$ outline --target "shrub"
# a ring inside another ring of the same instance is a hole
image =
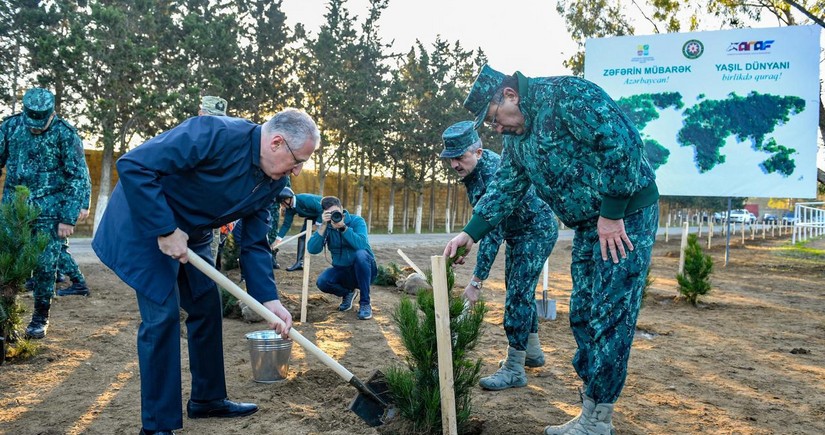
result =
[[[224,246],[221,253],[221,270],[227,271],[235,269],[239,267],[240,246],[234,242],[234,234],[228,233]]]
[[[703,253],[701,246],[695,233],[688,236],[688,242],[685,253],[684,274],[677,274],[677,279],[679,291],[692,305],[696,305],[699,297],[706,294],[711,290],[711,286],[709,278],[713,268],[713,263],[712,258],[708,255]]]
[[[439,382],[434,302],[433,291],[419,291],[415,301],[403,296],[392,316],[398,328],[407,353],[404,366],[394,366],[387,369],[386,380],[399,413],[411,433],[431,434],[441,432],[441,400]],[[458,432],[466,434],[472,410],[470,392],[480,379],[481,359],[471,359],[467,353],[477,345],[486,308],[483,301],[478,301],[468,312],[464,313],[464,302],[460,295],[453,292],[450,284],[448,294],[454,383]],[[452,274],[452,261],[448,261],[448,274]]]
[[[33,234],[32,227],[39,214],[39,210],[28,205],[29,191],[25,186],[16,186],[14,192],[9,194],[11,200],[0,204],[0,365],[5,359],[7,345],[14,345],[24,351],[10,351],[8,355],[21,357],[32,355],[35,348],[19,337],[18,329],[22,323],[21,316],[24,310],[17,297],[25,288],[25,281],[29,278],[48,242],[47,234]]]
[[[400,267],[395,262],[391,262],[385,265],[378,265],[378,271],[377,276],[374,282],[375,285],[386,286],[395,286],[397,282],[404,274]]]

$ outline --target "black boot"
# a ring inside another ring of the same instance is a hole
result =
[[[34,312],[30,323],[25,330],[26,337],[32,339],[41,339],[45,337],[48,326],[48,321],[50,305],[49,303],[43,304],[36,302]]]
[[[303,270],[303,262],[305,247],[305,236],[303,236],[298,239],[297,256],[295,264],[294,264],[285,270],[289,272],[299,270]]]
[[[277,255],[279,251],[279,249],[277,248],[273,250],[272,251],[272,265],[273,269],[280,269],[280,266],[277,261]]]

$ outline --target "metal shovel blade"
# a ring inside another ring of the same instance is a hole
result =
[[[536,311],[539,318],[552,320],[556,320],[556,301],[553,299],[547,299],[547,291],[545,290],[542,295],[542,300],[536,300]]]
[[[350,380],[350,384],[354,386],[360,392],[349,405],[349,409],[357,415],[371,427],[379,426],[391,420],[396,414],[396,410],[392,405],[390,392],[384,374],[379,370],[375,370],[365,384],[355,377]]]

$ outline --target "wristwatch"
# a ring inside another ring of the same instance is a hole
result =
[[[476,280],[471,279],[469,284],[479,290],[483,289],[482,288],[483,283],[479,281],[474,281]]]

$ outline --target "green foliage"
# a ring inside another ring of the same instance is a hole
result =
[[[230,318],[242,318],[242,311],[240,306],[239,301],[234,295],[222,287],[218,286],[220,292],[223,312],[223,317]]]
[[[25,281],[29,278],[48,242],[48,237],[44,234],[33,235],[33,225],[40,211],[28,204],[29,190],[23,186],[16,186],[13,193],[7,193],[7,200],[0,204],[0,331],[7,337],[16,338],[18,329],[21,323],[21,315],[24,310],[18,299],[18,294],[25,291]],[[24,341],[20,340],[18,345]]]
[[[397,281],[402,278],[404,273],[398,265],[394,262],[390,262],[385,265],[378,265],[378,271],[377,276],[374,282],[375,285],[388,286],[394,286]]]
[[[708,293],[711,289],[710,277],[713,267],[713,262],[711,257],[703,252],[697,236],[691,233],[688,237],[688,243],[685,252],[684,274],[677,274],[677,279],[679,292],[693,305],[696,305],[699,297]]]
[[[438,370],[437,342],[436,338],[434,296],[432,290],[418,292],[415,302],[407,297],[403,297],[393,314],[393,319],[399,329],[402,341],[407,351],[404,366],[392,366],[386,372],[386,379],[400,415],[404,418],[412,433],[430,434],[441,432],[441,405]],[[452,345],[452,358],[457,417],[459,433],[465,433],[472,412],[471,391],[480,379],[481,359],[470,359],[469,353],[477,345],[486,308],[483,301],[478,302],[465,312],[463,299],[452,291],[450,285],[449,300],[450,329]],[[448,261],[448,271],[452,272],[452,261]]]
[[[235,243],[233,233],[228,233],[222,252],[221,263],[221,270],[227,271],[235,269],[239,267],[240,246]]]

